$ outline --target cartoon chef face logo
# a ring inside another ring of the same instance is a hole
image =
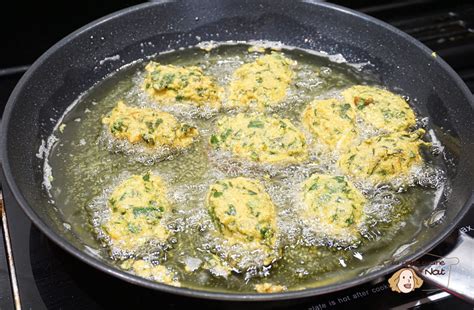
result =
[[[391,290],[400,293],[408,293],[412,291],[416,288],[420,288],[424,281],[419,277],[416,274],[411,268],[404,268],[399,270],[394,274],[388,280]]]

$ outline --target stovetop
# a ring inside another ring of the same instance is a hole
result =
[[[33,225],[23,213],[12,197],[9,189],[4,187],[3,194],[5,203],[0,238],[5,242],[0,242],[0,309],[40,309],[94,309],[117,308],[162,308],[171,309],[187,307],[213,309],[234,309],[243,308],[241,303],[210,301],[178,296],[149,290],[125,282],[98,271],[67,253],[53,243]],[[360,10],[390,23],[417,38],[435,51],[454,68],[474,93],[474,15],[474,4],[470,1],[460,1],[455,4],[428,0],[388,1],[356,0],[352,1],[333,1],[342,5]],[[471,305],[433,286],[426,284],[420,289],[408,294],[398,294],[391,291],[386,278],[382,277],[373,282],[331,294],[287,302],[245,303],[244,307],[264,309],[276,308],[309,309],[313,310],[361,307],[372,309],[389,308],[425,308],[444,309],[450,307],[457,309],[473,309]],[[20,26],[16,33],[10,34],[12,42],[20,35],[28,33],[32,41],[29,46],[6,44],[15,47],[8,49],[5,55],[12,60],[8,63],[0,62],[0,108],[1,112],[13,87],[32,61],[57,40],[81,25],[124,6],[142,2],[133,0],[119,3],[111,1],[98,7],[96,1],[85,1],[71,20],[53,15],[48,6],[27,10],[25,14],[32,13],[32,24],[41,23],[39,16],[44,20],[51,20],[62,27],[57,31],[51,31],[45,36],[44,28]],[[474,208],[470,212],[449,238],[436,249],[440,252],[458,237],[459,230],[468,231],[474,238]],[[16,51],[31,46],[26,53],[16,53]],[[70,8],[64,8],[65,13]]]

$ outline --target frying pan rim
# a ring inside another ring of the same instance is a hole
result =
[[[75,247],[63,237],[52,230],[27,203],[15,181],[9,164],[7,146],[8,127],[13,109],[19,95],[35,70],[42,65],[47,58],[67,43],[83,33],[109,20],[119,18],[124,15],[150,7],[162,5],[170,1],[163,0],[157,2],[145,3],[129,7],[107,15],[83,26],[65,37],[50,48],[36,60],[22,77],[11,94],[5,109],[1,126],[0,151],[1,165],[6,183],[16,201],[29,218],[46,236],[64,250],[85,263],[105,273],[130,283],[150,289],[191,297],[227,301],[270,301],[296,299],[312,297],[335,292],[358,285],[363,284],[392,272],[409,262],[417,259],[433,248],[448,236],[470,208],[474,200],[474,194],[470,197],[452,221],[434,238],[423,247],[396,264],[390,265],[351,280],[320,287],[306,289],[302,290],[268,294],[250,293],[235,293],[213,292],[195,288],[175,287],[145,279],[131,274],[113,267],[93,256]],[[306,3],[327,8],[362,19],[376,27],[380,27],[394,35],[400,36],[415,46],[423,52],[431,54],[430,49],[409,35],[394,27],[382,21],[367,15],[338,5],[311,0],[300,0],[300,2]],[[437,57],[440,66],[453,80],[468,100],[474,109],[474,101],[471,93],[465,84],[453,69],[441,58]]]

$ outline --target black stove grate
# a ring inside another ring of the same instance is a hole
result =
[[[359,1],[334,1],[340,4],[350,7],[385,21],[416,38],[438,54],[442,58],[458,73],[473,93],[474,91],[474,4],[473,0],[463,1],[444,1],[422,0],[394,1],[377,1],[378,4],[374,5],[374,1]]]

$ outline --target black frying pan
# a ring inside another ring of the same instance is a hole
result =
[[[158,290],[191,296],[230,300],[250,300],[287,299],[322,294],[357,285],[394,271],[405,263],[420,257],[445,238],[469,209],[473,201],[474,177],[474,161],[470,158],[474,152],[474,100],[469,90],[453,70],[430,50],[409,36],[386,24],[368,16],[333,5],[311,1],[253,0],[203,0],[199,1],[164,1],[136,6],[105,17],[76,31],[55,45],[36,61],[19,82],[10,98],[3,117],[0,149],[4,178],[19,204],[35,225],[58,245],[85,262],[107,273],[133,283]],[[280,41],[288,45],[335,54],[341,53],[351,63],[370,62],[372,73],[378,75],[383,85],[393,89],[401,89],[413,99],[417,110],[423,115],[430,117],[431,126],[446,147],[444,155],[453,163],[448,169],[448,178],[452,191],[434,210],[445,213],[438,225],[427,225],[416,238],[415,243],[396,259],[388,257],[383,268],[346,281],[321,287],[269,295],[219,293],[172,287],[140,278],[117,269],[86,252],[81,237],[63,227],[60,211],[50,203],[42,185],[42,159],[36,156],[42,140],[49,136],[56,122],[70,104],[83,92],[124,64],[157,52],[198,44],[199,40],[263,40]],[[120,61],[108,61],[100,64],[100,59],[120,55]]]

